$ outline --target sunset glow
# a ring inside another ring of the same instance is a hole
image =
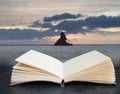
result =
[[[112,35],[108,35],[106,36],[105,34],[105,36],[98,34],[85,34],[87,35],[79,34],[68,34],[67,36],[68,42],[75,44],[118,44],[119,43],[120,45],[120,36],[119,35],[115,35],[114,38]],[[58,39],[59,39],[59,36],[54,36],[52,37],[47,37],[44,39],[49,39],[49,41],[53,43]]]

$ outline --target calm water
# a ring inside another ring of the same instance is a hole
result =
[[[116,45],[111,44],[107,45],[107,44],[105,45],[83,45],[67,46],[60,46],[44,45],[0,45],[0,55],[8,55],[18,53],[18,54],[22,54],[30,50],[31,49],[39,51],[45,53],[54,57],[61,60],[67,60],[74,57],[82,54],[93,50],[97,50],[109,56],[113,59],[119,59],[120,57],[120,44],[114,44]]]

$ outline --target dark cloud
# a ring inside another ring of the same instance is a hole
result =
[[[68,13],[64,13],[62,14],[56,15],[49,17],[44,17],[43,21],[46,22],[56,21],[60,20],[69,19],[76,19],[80,17],[82,17],[82,15],[80,14],[75,14],[77,15],[69,13]]]
[[[93,17],[89,17],[84,20],[84,25],[91,29],[98,28],[103,28],[116,27],[120,27],[120,16],[109,16],[101,15],[103,16]]]
[[[11,29],[7,30],[5,29],[1,29],[0,32],[0,38],[1,40],[5,40],[12,39],[10,40],[19,39],[33,39],[33,38],[41,36],[39,32],[35,30],[27,29],[19,30],[21,29]]]
[[[85,30],[81,27],[83,27],[84,21],[82,20],[78,20],[74,21],[63,21],[54,27],[59,30],[64,30],[68,32],[66,33],[85,33]]]
[[[60,22],[59,24],[54,27],[59,30],[64,30],[68,32],[69,33],[79,33],[92,32],[92,30],[94,30],[96,28],[103,28],[116,27],[120,27],[120,16],[107,16],[101,15],[103,16],[99,16],[95,17],[96,16],[92,17],[87,17],[86,19],[82,20],[71,20],[73,21],[69,20]],[[84,27],[88,27],[86,29],[82,28]]]
[[[19,40],[26,39],[30,39],[39,38],[40,39],[47,36],[52,36],[60,34],[57,32],[52,31],[48,30],[50,31],[45,31],[41,32],[36,30],[28,29],[22,29],[24,30],[18,29],[10,29],[8,30],[4,29],[0,29],[0,40],[14,40],[18,39]]]
[[[65,20],[66,17],[66,19],[72,17],[70,18],[74,18],[78,16],[77,15],[73,15],[69,13],[65,13],[60,15],[55,15],[51,17],[47,18],[50,20],[48,21],[51,21],[59,19],[65,19],[58,24],[54,26],[53,26],[51,22],[47,22],[40,23],[40,21],[38,20],[34,21],[32,25],[30,26],[34,27],[49,28],[51,29],[49,30],[53,30],[53,31],[57,29],[58,30],[64,30],[68,32],[66,33],[80,33],[85,34],[87,32],[93,32],[94,29],[99,28],[103,28],[116,27],[120,27],[120,16],[107,16],[103,15],[99,16],[94,16],[88,17],[82,20],[79,19]],[[70,15],[68,16],[63,16],[65,15]],[[82,27],[87,27],[85,28]]]
[[[79,33],[83,34],[88,33],[94,33],[94,30],[97,28],[103,28],[116,27],[120,27],[120,16],[98,16],[96,17],[87,17],[86,19],[82,20],[66,20],[62,21],[58,24],[54,26],[49,22],[45,22],[41,24],[39,21],[39,20],[34,21],[32,26],[35,27],[49,28],[49,30],[43,31],[42,32],[40,31],[35,30],[31,29],[7,29],[9,30],[5,29],[0,29],[0,40],[11,40],[20,39],[18,40],[27,39],[31,39],[38,38],[40,39],[44,37],[50,36],[59,35],[59,32],[53,32],[57,29],[58,30],[63,30],[67,31],[66,34],[70,33],[73,34]],[[113,32],[111,33],[107,32],[103,32],[103,35],[108,34],[112,34],[114,33]],[[118,34],[120,34],[116,32],[116,33],[113,34]],[[88,28],[83,28],[83,27],[87,27]],[[102,35],[102,32],[101,33]]]
[[[31,27],[41,27],[41,24],[39,19],[34,21],[33,21],[32,25],[29,26]]]
[[[45,28],[49,28],[53,26],[51,23],[48,23],[46,22],[40,25],[42,26],[40,27]]]

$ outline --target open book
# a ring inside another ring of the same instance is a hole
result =
[[[87,53],[73,58],[65,62],[64,63],[48,55],[32,50],[31,50],[26,53],[22,55],[15,60],[15,61],[19,62],[13,67],[11,78],[11,85],[13,85],[27,82],[38,81],[48,81],[58,83],[62,85],[65,83],[72,81],[82,81],[98,83],[111,84],[115,84],[115,73],[113,64],[110,58],[110,57],[107,56],[97,51],[92,51]]]

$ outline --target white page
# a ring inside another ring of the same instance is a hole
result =
[[[85,54],[78,56],[69,60],[65,62],[64,63],[64,78],[72,74],[80,71],[87,68],[95,65],[103,62],[107,60],[111,61],[111,59],[107,56],[97,51],[93,51],[89,52]]]
[[[19,62],[23,62],[21,63],[26,64],[37,68],[42,69],[56,75],[56,76],[60,76],[58,77],[63,78],[63,63],[60,61],[48,55],[44,54],[43,53],[32,50],[29,51],[16,59],[15,61]]]

